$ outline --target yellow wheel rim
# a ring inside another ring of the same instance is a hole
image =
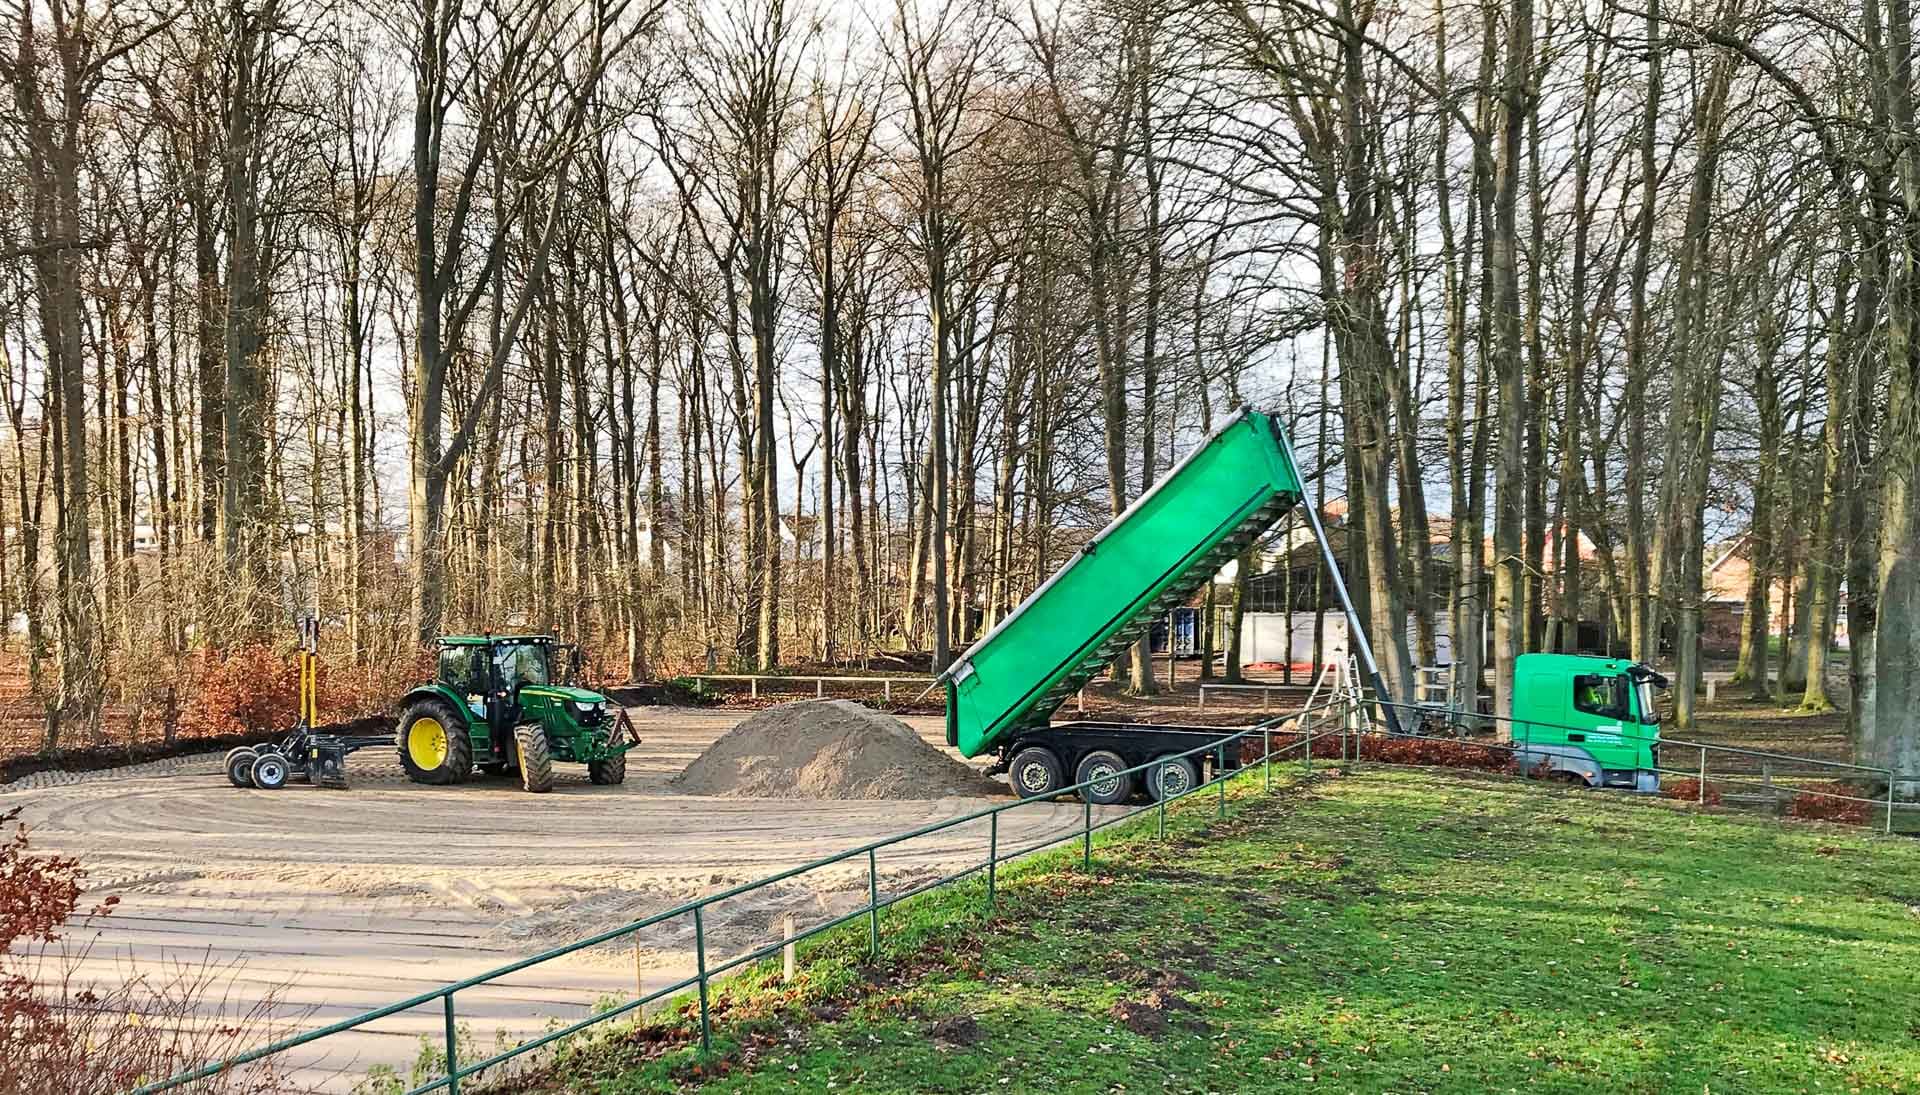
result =
[[[436,718],[422,717],[413,722],[408,732],[408,748],[409,756],[417,767],[430,771],[441,767],[445,762],[449,752],[448,738],[445,728]]]

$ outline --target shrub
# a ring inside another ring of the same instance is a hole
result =
[[[197,651],[189,668],[192,698],[180,715],[182,732],[190,736],[215,736],[245,731],[266,732],[290,726],[297,716],[299,672],[292,656],[265,644],[253,644],[225,654],[210,650]]]
[[[1370,736],[1362,740],[1361,758],[1400,764],[1455,768],[1495,772],[1517,773],[1519,769],[1511,751],[1468,742],[1434,738],[1385,738]]]
[[[25,1095],[120,1091],[247,1048],[261,1038],[263,1024],[275,1007],[275,993],[235,1018],[223,1006],[208,1006],[225,989],[225,970],[171,966],[159,980],[137,975],[114,986],[98,987],[76,980],[83,953],[63,948],[62,928],[80,907],[83,872],[75,859],[32,853],[15,809],[0,815],[0,826],[12,829],[0,842],[0,1091]],[[264,1095],[286,1089],[269,1061],[228,1071],[184,1090],[223,1095]],[[107,916],[119,899],[110,897],[85,915]]]
[[[0,814],[0,827],[10,827],[12,831],[0,843],[0,958],[14,954],[17,945],[23,942],[53,942],[61,927],[77,908],[82,888],[83,873],[75,859],[30,854],[26,831],[18,822],[19,807]],[[118,898],[109,898],[99,911],[108,909]],[[8,989],[15,987],[9,980]]]
[[[724,702],[726,696],[706,681],[692,677],[675,677],[666,682],[665,689],[668,703],[679,706],[715,706]]]
[[[1787,804],[1786,816],[1809,820],[1820,820],[1854,824],[1867,824],[1873,813],[1873,803],[1860,799],[1861,790],[1846,783],[1830,781],[1802,786]],[[1830,796],[1857,796],[1845,798]]]
[[[1367,735],[1346,740],[1345,747],[1351,757],[1357,747],[1359,759],[1390,763],[1510,773],[1517,773],[1519,769],[1510,751],[1469,742],[1440,738],[1404,737],[1400,738]],[[1278,760],[1299,760],[1302,734],[1290,730],[1271,734],[1272,752]],[[1340,758],[1343,742],[1336,733],[1315,739],[1311,750],[1315,758]],[[1243,739],[1242,763],[1257,763],[1262,757],[1263,739],[1256,736]]]
[[[1662,781],[1659,794],[1665,798],[1696,803],[1704,801],[1704,805],[1715,806],[1721,805],[1723,801],[1723,793],[1709,782],[1706,787],[1704,800],[1701,795],[1701,782],[1698,778],[1684,777],[1676,779]]]
[[[295,652],[267,644],[253,644],[225,652],[201,649],[192,656],[188,671],[190,700],[180,715],[181,731],[189,737],[211,737],[246,732],[268,734],[288,729],[298,718],[299,670]],[[389,709],[409,686],[434,677],[434,651],[422,649],[412,658],[387,659],[360,666],[331,666],[322,660],[317,683],[320,721],[326,723],[362,717]]]

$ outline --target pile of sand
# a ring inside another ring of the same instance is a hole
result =
[[[1004,786],[929,745],[900,720],[845,699],[784,704],[755,714],[724,735],[670,782],[680,792],[709,796],[796,799],[932,799],[950,796],[981,796],[1006,793]]]

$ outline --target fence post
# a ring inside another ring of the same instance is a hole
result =
[[[1207,687],[1204,683],[1198,686],[1199,696],[1198,709],[1204,710],[1205,704]]]
[[[1304,739],[1303,762],[1303,771],[1306,776],[1311,776],[1312,770],[1311,766],[1313,745],[1315,735],[1309,725]]]
[[[1703,744],[1699,750],[1699,771],[1698,804],[1703,806],[1706,802],[1706,790],[1708,767],[1707,749]]]
[[[696,905],[693,910],[696,941],[697,980],[700,1016],[702,1052],[711,1052],[711,1032],[709,1010],[709,1000],[702,906]]]
[[[1263,727],[1263,762],[1265,786],[1266,791],[1271,792],[1272,788],[1271,756],[1272,752],[1271,745],[1271,729]]]
[[[797,945],[793,942],[795,922],[793,912],[783,914],[782,925],[784,943],[783,950],[783,983],[790,983],[794,980],[797,970]]]
[[[1262,697],[1262,712],[1265,713],[1270,710],[1270,699],[1271,693],[1268,688],[1263,687],[1259,689]]]
[[[1157,796],[1158,804],[1158,837],[1164,839],[1166,835],[1166,802],[1164,788],[1162,788]],[[1159,774],[1158,770],[1150,770],[1150,778],[1158,778]]]
[[[644,968],[639,961],[639,932],[635,932],[627,938],[634,940],[634,1000],[647,994],[647,975]]]
[[[868,853],[869,863],[870,933],[870,952],[873,957],[877,958],[880,947],[879,938],[879,914],[877,880],[877,854],[875,849],[870,848]]]
[[[816,699],[823,698],[824,692],[824,678],[816,677]]]
[[[890,703],[891,699],[891,680],[889,679],[883,682],[883,697],[884,701]]]
[[[445,1028],[445,1058],[448,1078],[446,1090],[452,1095],[458,1095],[458,1065],[456,1023],[453,992],[447,992],[442,996]]]
[[[759,678],[756,676],[750,678],[750,696],[754,699],[758,699]]]
[[[996,904],[997,864],[997,843],[999,810],[995,810],[990,815],[989,857],[987,868],[987,889],[989,908],[993,908]]]
[[[1893,771],[1889,769],[1888,774],[1887,795],[1885,817],[1885,833],[1891,835],[1893,828],[1894,802],[1894,790],[1895,780]]]
[[[1083,802],[1083,868],[1091,872],[1091,804],[1090,799],[1086,797],[1088,789],[1083,789],[1081,793]]]
[[[1225,753],[1224,744],[1216,746],[1216,763],[1215,778],[1219,791],[1219,816],[1224,818],[1227,814],[1225,787],[1226,778]]]

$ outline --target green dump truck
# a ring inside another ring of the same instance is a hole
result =
[[[1137,789],[1128,769],[1145,767],[1144,792],[1155,798],[1176,796],[1202,781],[1207,764],[1234,767],[1238,751],[1222,747],[1196,758],[1178,755],[1223,744],[1237,730],[1215,727],[1051,720],[1058,707],[1138,639],[1163,613],[1182,604],[1304,497],[1304,477],[1278,419],[1248,409],[1237,414],[1087,543],[1053,575],[944,671],[948,741],[967,757],[994,754],[1018,795],[1041,798],[1080,783],[1088,800],[1103,804],[1126,801]],[[1527,768],[1598,786],[1656,789],[1657,724],[1648,684],[1665,682],[1641,665],[1560,655],[1521,657],[1515,738]],[[1391,701],[1314,507],[1301,508],[1344,611],[1357,656],[1389,734],[1400,735],[1399,704]]]
[[[1516,658],[1514,713],[1511,734],[1522,769],[1589,786],[1623,788],[1646,793],[1658,792],[1659,715],[1654,691],[1668,686],[1665,678],[1645,665],[1606,657],[1535,652]]]
[[[1158,616],[1184,603],[1229,560],[1236,557],[1304,496],[1303,479],[1277,418],[1248,409],[1235,416],[1157,482],[946,670],[948,742],[966,756],[996,753],[1017,793],[1033,798],[1092,780],[1086,796],[1097,803],[1123,802],[1136,790],[1126,769],[1150,764],[1144,789],[1154,797],[1177,795],[1201,781],[1205,767],[1177,754],[1216,744],[1232,733],[1221,728],[1050,720],[1059,706],[1143,634]],[[1330,553],[1325,554],[1334,585],[1347,609],[1356,645],[1378,695],[1386,694]],[[1325,552],[1326,540],[1316,512],[1304,511]],[[1238,758],[1223,748],[1212,763],[1234,766]]]

